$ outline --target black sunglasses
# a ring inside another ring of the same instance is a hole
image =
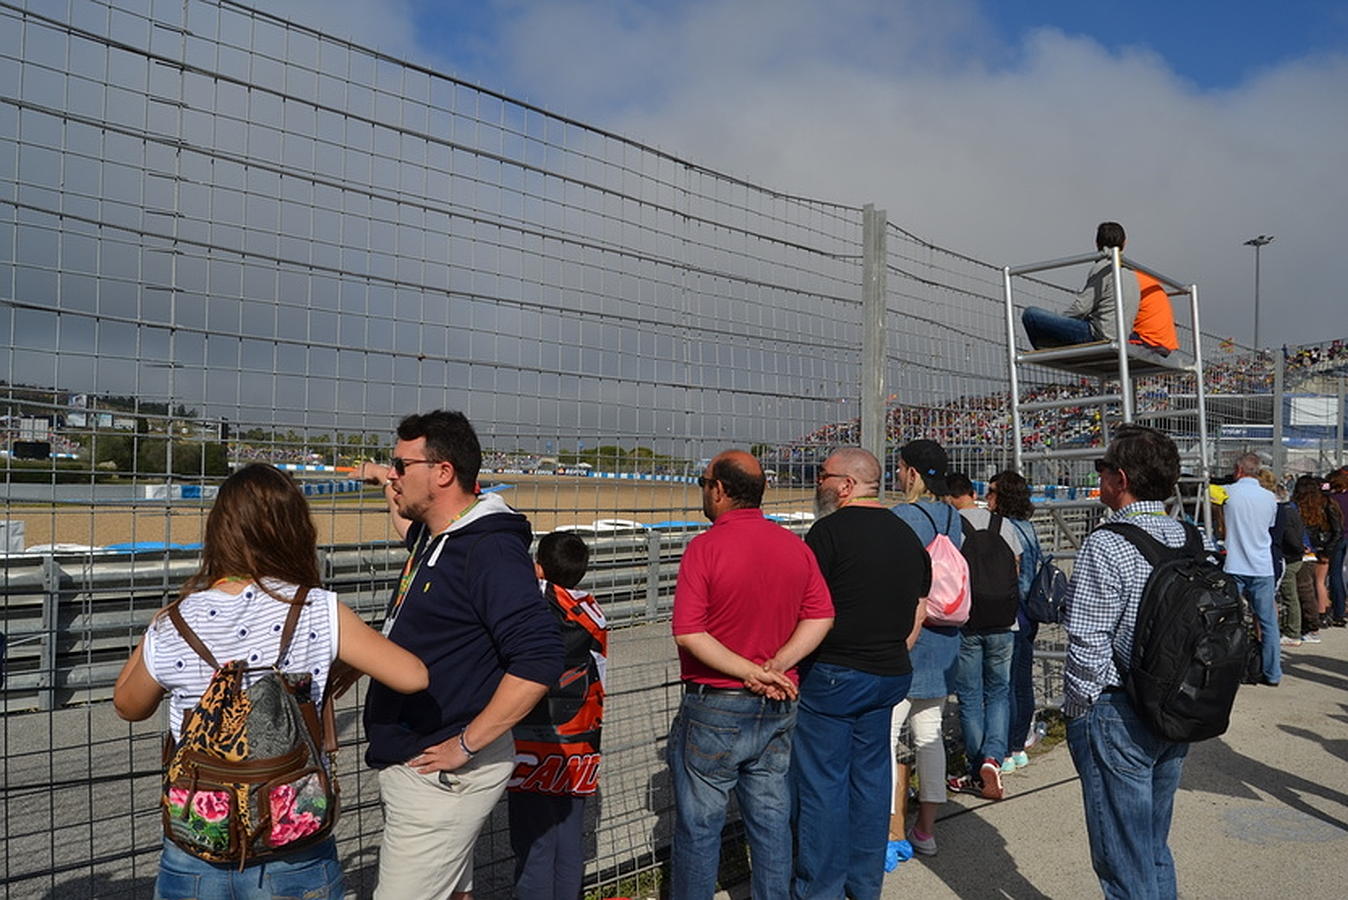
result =
[[[393,457],[390,462],[390,467],[401,477],[405,475],[407,466],[417,464],[439,465],[440,461],[425,459],[417,459],[397,457]]]
[[[696,482],[699,488],[706,488],[718,482],[719,479],[702,476],[698,476]]]
[[[1119,467],[1113,463],[1102,458],[1094,460],[1094,468],[1097,473],[1102,473],[1106,471],[1119,471]]]

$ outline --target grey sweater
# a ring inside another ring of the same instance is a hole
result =
[[[1116,334],[1114,287],[1111,260],[1105,259],[1096,263],[1090,271],[1084,287],[1065,314],[1071,317],[1089,321],[1096,340],[1115,340]],[[1124,307],[1125,339],[1130,332],[1140,305],[1140,292],[1136,276],[1131,270],[1124,268],[1121,273]]]

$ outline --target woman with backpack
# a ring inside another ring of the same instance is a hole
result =
[[[891,720],[891,744],[896,750],[903,724],[910,723],[920,785],[918,818],[905,833],[904,825],[910,767],[906,764],[896,767],[894,775],[895,793],[885,867],[890,872],[913,853],[935,855],[937,848],[934,831],[937,810],[946,799],[946,755],[941,728],[944,704],[952,689],[951,680],[960,645],[959,625],[939,624],[926,618],[927,602],[920,603],[918,634],[908,653],[914,673],[907,697],[894,707]],[[911,527],[924,547],[930,549],[938,536],[945,536],[957,552],[963,540],[961,516],[951,507],[937,498],[946,492],[947,454],[935,441],[919,439],[900,449],[896,488],[903,498],[891,511]],[[933,585],[941,581],[933,565]],[[967,596],[967,566],[962,575]]]
[[[1027,614],[1025,602],[1043,559],[1043,554],[1033,525],[1028,521],[1034,512],[1029,486],[1023,477],[1013,470],[1006,470],[992,477],[987,493],[988,509],[1005,517],[1016,529],[1022,549],[1018,578],[1019,602],[1017,613],[1017,629],[1012,632],[1014,644],[1009,697],[1010,703],[1007,755],[1002,764],[1002,774],[1008,774],[1029,764],[1029,759],[1025,751],[1031,722],[1035,711],[1035,695],[1033,681],[1033,652],[1038,626]]]
[[[351,678],[366,672],[396,690],[409,694],[426,688],[429,676],[422,662],[369,627],[331,591],[321,589],[316,550],[316,533],[306,500],[290,476],[270,465],[250,464],[224,481],[207,519],[200,569],[185,583],[178,598],[156,614],[116,681],[113,704],[121,718],[136,722],[152,716],[166,695],[176,761],[185,728],[193,741],[214,738],[233,724],[235,742],[220,759],[254,758],[243,747],[263,733],[250,714],[246,722],[231,722],[209,704],[211,699],[232,710],[219,677],[234,660],[247,667],[242,681],[252,692],[276,665],[304,702],[279,708],[321,710],[330,670],[338,667]],[[270,788],[270,811],[256,810],[266,819],[271,849],[293,840],[304,847],[288,853],[272,849],[261,862],[238,864],[206,861],[166,837],[154,896],[163,900],[192,897],[270,898],[284,896],[342,899],[346,890],[334,838],[304,840],[304,835],[322,831],[313,812],[297,812],[308,797],[286,784]],[[176,798],[171,788],[163,800],[182,826],[199,828],[203,837],[225,842],[228,823],[249,819],[229,805],[229,793],[194,787]],[[218,670],[206,659],[221,660]]]

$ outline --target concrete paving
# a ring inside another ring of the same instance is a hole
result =
[[[1285,680],[1277,688],[1246,686],[1239,693],[1228,733],[1191,747],[1176,800],[1170,844],[1176,861],[1181,898],[1295,898],[1301,900],[1348,897],[1348,628],[1322,630],[1323,643],[1284,649]],[[1006,778],[1007,798],[995,803],[964,795],[954,796],[943,809],[937,828],[938,856],[907,861],[885,879],[883,898],[1072,898],[1101,896],[1090,864],[1079,783],[1065,743],[1037,756],[1029,767]]]

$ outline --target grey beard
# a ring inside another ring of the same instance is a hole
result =
[[[816,518],[822,518],[836,511],[839,506],[837,494],[817,492],[814,499],[814,509]]]

